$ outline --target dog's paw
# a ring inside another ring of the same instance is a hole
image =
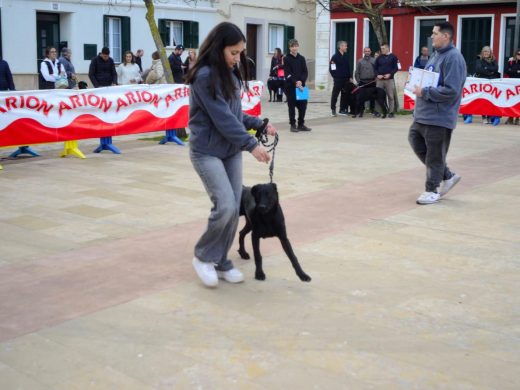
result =
[[[250,255],[244,250],[238,250],[238,252],[241,258],[245,260],[249,260],[250,259]]]
[[[299,275],[298,275],[301,281],[306,282],[310,282],[312,280],[310,276],[304,273],[303,273]]]
[[[264,281],[266,278],[266,276],[264,272],[262,271],[256,271],[255,274],[255,279],[258,280]]]

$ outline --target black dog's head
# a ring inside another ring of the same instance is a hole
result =
[[[258,184],[252,187],[251,192],[255,200],[256,205],[256,209],[259,213],[265,214],[271,211],[278,203],[278,197],[277,186],[273,183],[268,184]]]

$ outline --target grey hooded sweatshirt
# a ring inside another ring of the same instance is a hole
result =
[[[240,83],[236,76],[232,75],[236,88],[236,92],[228,102],[220,89],[216,87],[216,100],[210,91],[211,70],[209,66],[204,66],[197,73],[195,80],[191,85],[189,102],[190,149],[195,152],[214,156],[223,159],[242,151],[252,151],[257,145],[257,140],[247,132],[247,129],[257,129],[264,123],[261,119],[247,115],[242,112]]]
[[[439,79],[439,83],[437,87],[427,87],[422,89],[422,97],[417,97],[414,112],[414,118],[417,123],[428,125],[433,125],[451,129],[455,128],[462,96],[462,92],[466,77],[466,64],[464,59],[460,52],[450,43],[447,47],[437,50],[427,63],[424,70],[431,70],[440,73]]]

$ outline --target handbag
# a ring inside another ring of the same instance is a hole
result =
[[[57,77],[55,83],[55,88],[58,89],[67,89],[69,88],[69,84],[67,78],[65,77]]]
[[[302,88],[296,88],[296,99],[297,101],[301,101],[308,100],[309,98],[309,91],[308,87],[304,87]]]
[[[277,71],[277,77],[280,78],[284,78],[285,76],[284,69],[282,68],[278,68]]]

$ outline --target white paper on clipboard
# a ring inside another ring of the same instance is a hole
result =
[[[420,86],[421,88],[430,87],[437,87],[439,80],[439,73],[425,70],[420,68],[410,67],[409,72],[408,79],[405,85],[405,89],[411,92],[414,92],[416,86]]]

